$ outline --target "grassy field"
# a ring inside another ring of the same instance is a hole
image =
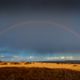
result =
[[[1,62],[0,65],[0,80],[80,80],[80,64],[71,64],[57,63],[39,63],[37,62],[38,63],[34,62],[33,63],[27,62],[18,62],[20,63],[16,62],[10,62],[12,63],[8,62]]]

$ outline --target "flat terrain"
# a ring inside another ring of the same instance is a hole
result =
[[[18,62],[20,63],[16,62],[2,62],[1,64],[0,62],[0,67],[24,67],[29,68],[33,67],[36,68],[34,67],[43,68],[53,68],[51,69],[55,68],[53,69],[57,68],[61,68],[73,70],[80,71],[80,64],[66,64],[62,63],[64,64],[60,63],[42,63],[38,62],[40,63],[36,62],[31,62],[33,63],[27,62]]]
[[[36,62],[38,63],[34,62],[30,63],[31,62],[18,62],[20,63],[16,62],[1,62],[0,65],[0,80],[80,80],[80,64],[71,64],[57,63],[40,63]]]

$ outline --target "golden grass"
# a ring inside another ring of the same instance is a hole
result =
[[[50,63],[39,63],[33,62],[35,63],[25,62],[21,62],[17,63],[13,62],[9,63],[11,62],[7,62],[5,65],[5,62],[2,62],[2,65],[0,62],[0,80],[80,80],[80,64],[64,64]]]

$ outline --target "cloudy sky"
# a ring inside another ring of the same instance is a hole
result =
[[[5,53],[5,49],[4,51],[1,49],[5,48],[14,49],[17,55],[17,50],[20,50],[18,53],[20,53],[21,50],[34,50],[33,51],[35,50],[42,53],[51,52],[57,54],[54,52],[62,52],[66,54],[68,54],[64,52],[68,51],[66,52],[71,52],[71,51],[79,54],[80,48],[80,9],[79,11],[80,6],[79,4],[80,2],[77,0],[41,0],[0,0],[0,45],[1,51],[0,53],[1,55]],[[8,52],[9,53],[11,53],[7,55],[13,54],[12,53],[14,52],[12,50],[12,52]],[[6,52],[5,56],[8,53]],[[73,54],[71,53],[71,55],[75,55]],[[30,53],[29,57],[31,55]],[[43,56],[43,54],[40,55]]]

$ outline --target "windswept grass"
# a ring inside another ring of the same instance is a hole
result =
[[[32,63],[28,63],[24,64],[26,63],[22,63],[16,64],[14,63],[15,66],[12,65],[14,64],[9,64],[11,63],[7,64],[0,65],[0,80],[80,80],[80,67],[79,69],[80,65],[78,64],[58,64],[50,63],[52,64],[46,63],[34,63],[30,64]]]

